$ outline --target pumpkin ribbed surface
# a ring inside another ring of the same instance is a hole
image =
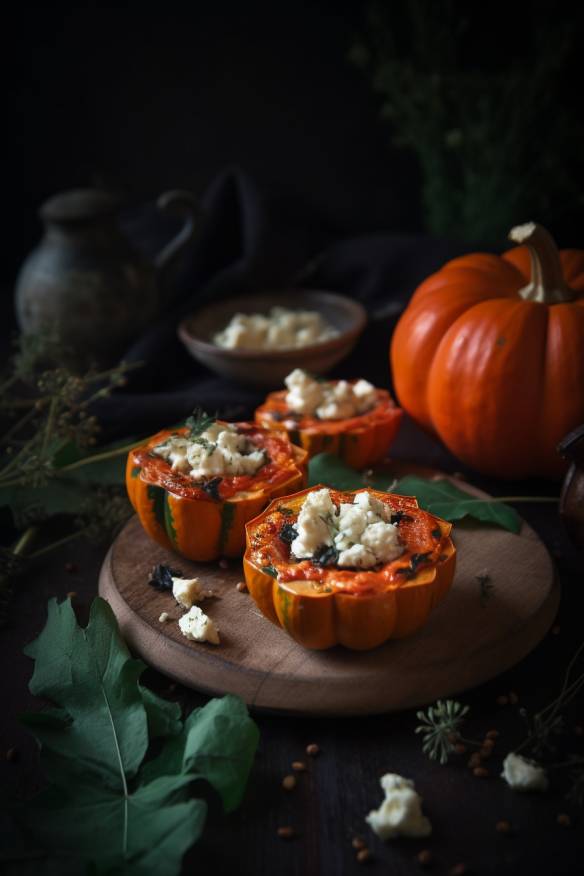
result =
[[[245,543],[245,523],[259,513],[274,498],[298,489],[307,482],[307,455],[304,450],[291,444],[286,435],[271,432],[249,423],[236,423],[237,429],[267,453],[269,461],[253,476],[224,476],[211,484],[207,481],[194,482],[191,477],[172,470],[169,463],[152,452],[152,448],[163,443],[173,434],[184,435],[188,429],[162,430],[145,444],[129,452],[126,471],[126,485],[129,498],[145,530],[156,542],[194,561],[210,561],[221,556],[237,557],[242,555]]]
[[[263,614],[305,647],[324,650],[338,644],[357,650],[372,649],[388,639],[408,636],[424,625],[432,609],[446,596],[453,580],[456,552],[450,534],[452,525],[419,508],[416,499],[367,489],[351,492],[329,491],[334,504],[352,503],[356,493],[367,492],[390,508],[397,525],[404,552],[395,560],[370,570],[358,570],[316,565],[309,559],[297,560],[291,555],[289,541],[284,536],[284,528],[294,525],[306,496],[323,486],[317,486],[274,501],[257,517],[246,525],[247,540],[244,558],[244,571],[249,591]]]
[[[396,436],[401,421],[402,413],[386,390],[376,389],[376,403],[372,409],[361,415],[341,420],[322,420],[316,417],[296,416],[289,411],[286,402],[287,390],[270,393],[263,404],[255,412],[255,420],[266,428],[285,431],[293,443],[303,447],[307,451],[310,458],[321,452],[328,452],[337,455],[349,465],[359,469],[369,466],[383,459]]]

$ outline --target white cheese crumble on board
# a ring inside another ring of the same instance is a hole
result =
[[[260,449],[245,435],[239,434],[235,425],[215,422],[199,435],[193,438],[188,435],[173,435],[161,444],[153,448],[152,452],[169,462],[173,470],[189,475],[194,479],[219,476],[254,475],[267,461],[267,454]]]
[[[352,384],[344,380],[332,382],[316,380],[301,369],[295,369],[284,379],[288,390],[285,399],[289,410],[300,415],[314,417],[324,420],[336,420],[349,418],[363,414],[372,409],[376,403],[376,388],[368,381],[361,379]]]
[[[291,552],[297,559],[310,559],[328,546],[338,551],[336,566],[367,569],[379,564],[393,561],[403,553],[404,549],[400,542],[398,528],[390,522],[391,509],[367,492],[355,494],[353,503],[342,503],[337,508],[331,498],[329,490],[325,488],[308,494],[302,506],[295,525],[298,534],[291,544]]]
[[[385,798],[379,808],[370,812],[366,820],[376,834],[383,840],[393,839],[399,836],[417,838],[429,836],[432,831],[431,823],[427,817],[423,815],[421,807],[422,800],[419,794],[415,791],[413,782],[396,774],[387,773],[381,778],[380,783],[385,794]]]
[[[178,622],[182,634],[188,639],[198,642],[208,642],[216,645],[220,645],[219,631],[212,619],[207,616],[198,606],[194,605],[190,609]]]
[[[163,611],[160,615],[159,617],[159,621],[160,623],[164,623],[168,621],[170,616],[167,612]]]
[[[214,335],[213,340],[215,344],[224,348],[233,349],[271,350],[304,347],[338,336],[338,331],[332,326],[316,311],[296,310],[276,306],[271,308],[268,314],[252,314],[236,313],[225,328]]]
[[[202,600],[205,595],[202,590],[198,578],[188,579],[177,577],[172,577],[172,592],[175,599],[179,605],[188,610],[196,603]]]
[[[503,771],[501,775],[513,790],[525,792],[542,791],[546,791],[548,787],[548,779],[544,768],[534,762],[514,753],[508,754],[503,763]]]

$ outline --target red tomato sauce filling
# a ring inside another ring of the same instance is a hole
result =
[[[436,564],[443,552],[444,544],[448,537],[441,528],[438,519],[431,514],[417,507],[414,499],[391,494],[383,497],[375,490],[374,495],[391,508],[393,513],[402,511],[404,515],[397,524],[400,541],[405,551],[395,560],[372,570],[363,570],[314,565],[310,559],[298,560],[291,556],[290,546],[279,537],[284,524],[295,524],[300,509],[295,507],[293,515],[283,514],[276,508],[255,527],[252,539],[252,560],[259,567],[272,566],[277,572],[279,582],[310,580],[335,590],[360,595],[365,595],[406,584],[415,577],[416,573]],[[342,493],[331,489],[330,493],[334,503],[348,499]],[[279,507],[285,507],[284,499]]]
[[[285,434],[266,433],[263,429],[252,424],[237,423],[238,433],[246,436],[258,448],[266,451],[269,462],[262,466],[255,475],[221,476],[216,490],[221,500],[227,499],[242,491],[254,491],[280,484],[290,478],[291,470],[296,467],[291,443]],[[196,481],[188,475],[172,470],[170,463],[159,456],[152,454],[152,449],[163,443],[173,435],[185,435],[188,431],[185,427],[174,431],[163,431],[154,436],[148,444],[133,451],[133,463],[141,468],[140,477],[148,483],[161,487],[173,494],[183,498],[212,501],[212,497],[201,487],[202,481],[212,481],[212,477],[202,478]]]

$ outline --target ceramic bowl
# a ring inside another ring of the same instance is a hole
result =
[[[295,368],[300,367],[314,374],[324,374],[349,354],[364,329],[367,319],[366,311],[361,304],[343,295],[315,290],[292,289],[284,292],[256,294],[223,300],[208,304],[181,322],[178,328],[179,337],[192,356],[215,373],[238,382],[260,387],[273,388],[281,387],[286,376]],[[227,349],[212,343],[213,336],[227,325],[234,313],[266,313],[275,305],[296,309],[318,311],[339,333],[336,337],[308,346],[278,350]]]

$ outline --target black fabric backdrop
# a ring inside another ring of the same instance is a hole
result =
[[[171,288],[164,289],[164,307],[159,319],[145,335],[137,339],[124,358],[144,365],[130,376],[127,387],[102,403],[98,411],[108,438],[141,433],[178,421],[198,404],[231,419],[248,417],[265,394],[215,376],[189,356],[176,335],[177,322],[210,300],[256,291],[277,290],[296,285],[339,292],[363,302],[370,316],[369,324],[353,353],[333,371],[334,376],[366,377],[382,387],[389,384],[388,346],[394,322],[416,286],[447,260],[469,249],[461,244],[420,235],[379,234],[338,241],[331,241],[309,222],[292,224],[281,216],[271,215],[265,200],[249,177],[236,168],[226,170],[212,183],[203,199],[197,240],[176,271]],[[153,256],[176,231],[173,220],[158,214],[153,205],[128,213],[122,221],[126,233],[143,252]]]

